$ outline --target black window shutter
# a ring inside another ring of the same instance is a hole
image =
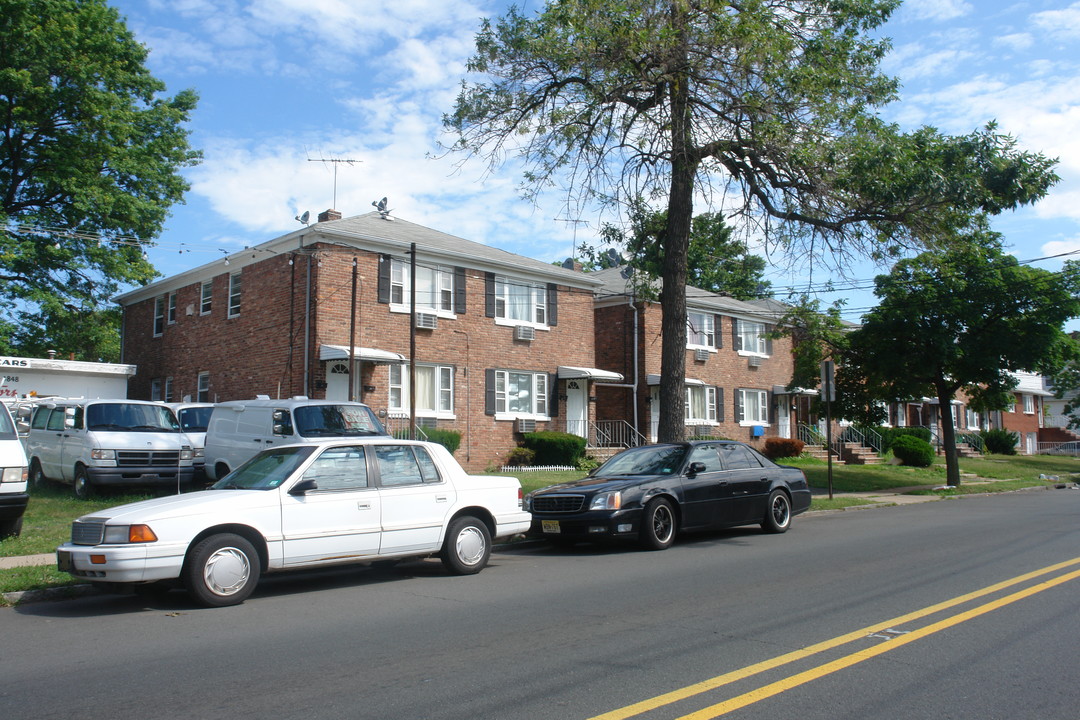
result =
[[[467,310],[466,293],[466,272],[465,268],[459,267],[455,267],[454,272],[454,312],[458,314],[465,314]]]
[[[548,326],[556,326],[558,323],[558,297],[557,286],[553,283],[548,283],[547,288],[548,320]]]
[[[485,317],[495,317],[496,313],[495,308],[495,274],[488,271],[485,275]]]
[[[732,318],[732,349],[736,351],[742,350],[741,344],[741,340],[739,332],[739,325],[740,321],[736,318]]]
[[[390,292],[391,270],[392,261],[390,255],[386,254],[379,255],[377,298],[378,303],[387,304],[390,302]]]
[[[496,371],[493,369],[485,369],[485,415],[495,415],[495,390],[496,386],[495,375]]]
[[[548,413],[549,417],[558,417],[559,414],[558,401],[559,396],[557,390],[558,378],[557,373],[550,373],[548,381]]]
[[[744,419],[743,409],[741,404],[742,396],[737,387],[733,394],[733,400],[734,416],[733,421],[740,422]]]
[[[724,411],[724,387],[716,387],[717,419],[721,423],[725,422]]]
[[[722,316],[714,315],[714,346],[717,348],[723,348],[723,343]]]

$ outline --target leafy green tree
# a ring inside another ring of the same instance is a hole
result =
[[[745,245],[732,237],[733,230],[719,213],[704,213],[693,217],[687,252],[687,277],[689,286],[745,300],[768,297],[770,284],[764,277],[766,265],[764,258],[750,254]],[[610,223],[602,226],[600,234],[604,242],[626,248],[629,255],[628,265],[640,272],[647,283],[662,277],[667,220],[666,211],[653,211],[640,202],[633,205],[630,213],[631,227],[628,233]]]
[[[638,198],[667,202],[662,274],[663,301],[659,440],[674,440],[683,436],[687,284],[694,195],[725,197],[725,212],[739,217],[790,256],[891,254],[948,241],[969,224],[973,211],[997,212],[1039,199],[1056,180],[1051,159],[1018,151],[1012,138],[997,133],[993,125],[964,137],[947,137],[928,127],[907,135],[876,117],[875,109],[895,99],[896,82],[877,70],[889,44],[872,34],[899,4],[899,0],[752,0],[552,0],[532,18],[514,10],[482,26],[466,80],[444,124],[459,136],[454,149],[487,157],[493,165],[510,153],[523,161],[527,196],[560,181],[568,188],[568,203],[626,203]]]
[[[197,101],[192,90],[161,98],[165,86],[145,68],[147,50],[137,42],[116,11],[101,0],[0,0],[0,296],[4,307],[2,323],[9,328],[5,351],[39,355],[49,348],[75,353],[79,359],[119,359],[118,313],[104,309],[122,284],[142,284],[157,276],[143,250],[161,230],[170,207],[181,200],[188,187],[179,170],[196,163],[200,155],[189,147],[185,125]]]
[[[848,418],[876,401],[902,401],[929,396],[938,400],[949,485],[960,485],[952,412],[946,411],[957,392],[963,389],[976,405],[988,409],[1003,408],[1016,380],[1013,371],[1054,372],[1067,355],[1073,342],[1063,330],[1064,322],[1080,314],[1080,264],[1070,262],[1058,273],[1022,265],[1012,256],[1002,252],[999,235],[986,230],[944,251],[927,253],[898,262],[890,273],[875,278],[875,293],[880,303],[865,316],[862,326],[846,335],[847,347],[842,351],[836,379]]]

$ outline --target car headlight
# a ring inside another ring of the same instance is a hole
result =
[[[526,511],[531,511],[532,498],[533,494],[529,493],[523,496],[522,503],[522,509]]]
[[[181,461],[186,460],[192,460],[194,455],[193,451],[190,447],[184,446],[180,451],[179,457]]]
[[[157,541],[157,536],[147,524],[135,524],[131,525],[106,525],[102,543],[107,544],[147,543]]]
[[[26,482],[27,478],[27,467],[7,467],[3,469],[1,482],[10,483]]]
[[[614,491],[597,494],[593,497],[590,503],[589,510],[616,510],[621,508],[621,491]]]
[[[204,448],[197,448],[193,450],[193,459],[201,459],[205,457],[205,453]]]
[[[115,461],[115,451],[111,449],[91,449],[91,459],[96,460],[100,460]]]

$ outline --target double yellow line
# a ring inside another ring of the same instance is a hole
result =
[[[674,691],[596,716],[590,720],[623,720],[663,707],[846,644],[872,634],[923,618],[1080,564],[1080,558],[1074,558],[1000,582],[972,592],[788,653]],[[961,623],[1080,577],[1080,570],[1073,570],[915,630],[896,635],[888,641],[818,666],[682,717],[678,720],[709,720],[887,652]]]

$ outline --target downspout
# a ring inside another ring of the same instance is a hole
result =
[[[310,328],[311,294],[312,257],[308,254],[307,259],[306,288],[305,306],[304,331],[304,345],[303,382],[304,394],[309,397],[311,396],[310,387]]]

